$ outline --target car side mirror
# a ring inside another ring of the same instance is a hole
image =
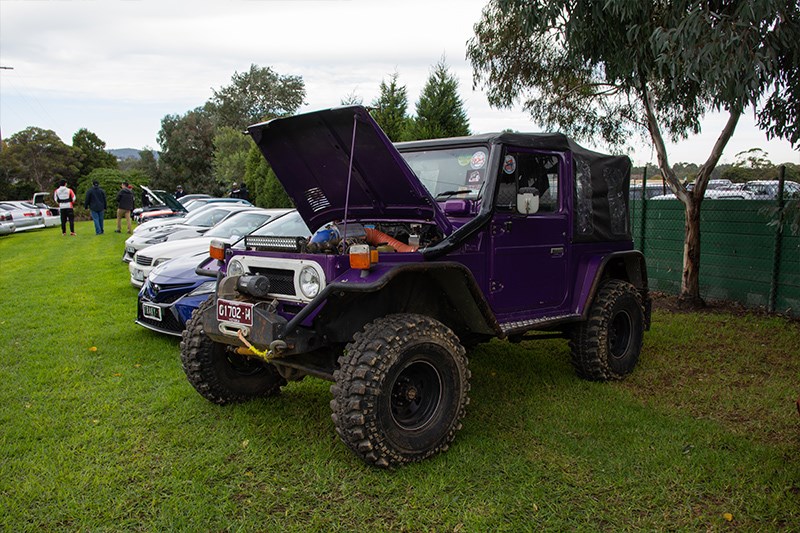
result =
[[[539,190],[533,187],[524,187],[519,189],[517,196],[517,211],[522,214],[533,214],[539,211]]]

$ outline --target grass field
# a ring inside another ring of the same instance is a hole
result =
[[[7,531],[109,530],[232,531],[341,531],[724,530],[757,531],[800,530],[800,420],[793,401],[800,392],[800,324],[777,318],[721,313],[674,313],[657,308],[638,368],[624,383],[598,384],[577,380],[569,366],[566,342],[554,340],[513,344],[495,341],[471,351],[472,393],[464,428],[449,451],[425,462],[389,471],[366,467],[336,439],[329,413],[329,383],[311,378],[287,386],[280,397],[224,408],[207,402],[192,389],[180,369],[178,339],[155,334],[134,325],[136,293],[121,260],[124,234],[94,235],[91,222],[77,224],[78,237],[62,237],[55,228],[0,238],[0,529]]]

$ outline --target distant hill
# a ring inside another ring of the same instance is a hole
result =
[[[139,153],[141,149],[125,148],[119,149],[107,149],[106,151],[112,155],[113,155],[119,160],[131,159],[136,160],[140,159]],[[156,160],[159,158],[159,153],[154,150],[152,152]]]

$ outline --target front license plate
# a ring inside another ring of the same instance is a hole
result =
[[[144,274],[142,270],[137,269],[133,269],[133,278],[138,281],[144,281]]]
[[[126,252],[132,255],[134,255],[136,251],[136,249],[130,246],[126,246],[125,248]]]
[[[161,307],[147,303],[142,302],[142,307],[143,317],[151,319],[157,321],[162,321],[162,311]]]
[[[253,322],[252,315],[253,304],[243,302],[220,299],[217,302],[217,319],[222,322],[234,323],[248,326],[252,326]]]

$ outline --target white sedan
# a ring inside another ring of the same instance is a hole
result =
[[[152,269],[158,265],[172,258],[208,250],[211,240],[219,240],[232,243],[267,222],[289,213],[290,209],[271,209],[251,208],[235,212],[201,236],[192,238],[169,241],[153,245],[138,251],[133,256],[133,260],[129,263],[130,281],[133,286],[141,287]]]

